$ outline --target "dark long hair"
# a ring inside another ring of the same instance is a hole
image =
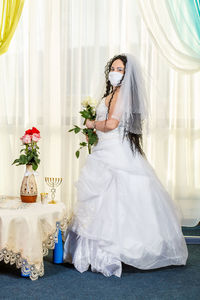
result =
[[[126,67],[127,59],[126,55],[122,54],[115,56],[109,60],[105,67],[105,71],[106,85],[106,90],[102,98],[104,98],[111,94],[111,97],[109,101],[107,113],[106,118],[107,121],[109,111],[110,111],[111,102],[112,102],[114,95],[116,91],[119,87],[117,87],[114,89],[109,80],[109,74],[112,65],[115,60],[119,59],[123,62],[125,70],[126,73]],[[140,152],[144,157],[145,155],[145,154],[142,148],[143,143],[143,139],[142,134],[137,134],[130,132],[126,132],[124,135],[125,138],[125,135],[129,142],[131,150],[132,150],[133,154],[135,154],[135,149]],[[120,83],[123,81],[124,76],[123,76]],[[141,126],[142,129],[142,124],[140,124]]]

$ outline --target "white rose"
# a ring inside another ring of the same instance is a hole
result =
[[[98,102],[94,99],[93,99],[89,96],[85,98],[81,103],[82,106],[86,108],[87,108],[88,104],[89,105],[92,107],[96,107],[97,103]]]
[[[95,107],[96,107],[97,103],[98,102],[94,99],[91,99],[90,104],[90,106]]]
[[[89,98],[91,97],[87,97],[84,99],[83,100],[81,103],[81,104],[83,107],[87,107],[89,104]]]

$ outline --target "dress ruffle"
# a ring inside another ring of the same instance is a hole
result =
[[[73,263],[77,270],[83,272],[87,270],[90,264],[92,270],[103,273],[106,276],[114,275],[120,277],[122,268],[121,262],[128,264],[140,269],[151,269],[163,267],[170,265],[185,265],[188,254],[187,249],[178,218],[178,212],[169,195],[151,169],[145,174],[137,174],[120,169],[116,169],[101,161],[95,159],[91,157],[83,169],[76,184],[78,195],[78,200],[74,208],[74,216],[66,236],[64,260]]]
[[[91,240],[77,235],[75,232],[70,231],[67,237],[65,245],[64,257],[64,261],[69,263],[73,263],[75,267],[78,271],[82,273],[88,270],[88,269],[91,264],[91,270],[94,272],[101,272],[104,276],[108,277],[112,275],[119,277],[121,276],[122,268],[121,261],[115,257],[110,253],[106,252],[101,245],[102,241]]]

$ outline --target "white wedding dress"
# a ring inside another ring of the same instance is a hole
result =
[[[72,221],[66,233],[66,238],[64,248],[64,261],[72,263],[79,272],[85,272],[91,264],[91,271],[102,273],[106,276],[114,275],[120,277],[122,272],[122,262],[140,269],[152,269],[172,265],[185,265],[188,255],[187,247],[182,232],[178,214],[170,196],[161,183],[152,167],[138,151],[134,157],[126,137],[122,143],[121,136],[123,128],[119,127],[106,133],[97,131],[99,139],[98,144],[93,147],[92,154],[88,156],[85,164],[76,183],[77,191],[77,200]],[[107,109],[104,98],[97,108],[97,120],[105,120]]]

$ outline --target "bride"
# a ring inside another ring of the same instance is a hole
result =
[[[148,120],[148,112],[144,86],[139,65],[133,56],[128,54],[116,56],[109,61],[105,69],[106,81],[106,91],[97,108],[96,121],[87,120],[86,124],[87,128],[95,128],[98,136],[98,143],[93,148],[92,154],[88,156],[85,164],[76,183],[77,193],[77,201],[75,205],[73,218],[66,232],[66,238],[64,248],[64,261],[74,264],[75,268],[80,272],[87,271],[90,265],[93,272],[100,272],[106,276],[114,275],[120,278],[122,271],[122,262],[140,269],[153,269],[173,265],[185,265],[188,255],[187,247],[182,233],[178,211],[170,196],[161,183],[154,170],[148,161],[142,149],[142,126],[145,120]]]

